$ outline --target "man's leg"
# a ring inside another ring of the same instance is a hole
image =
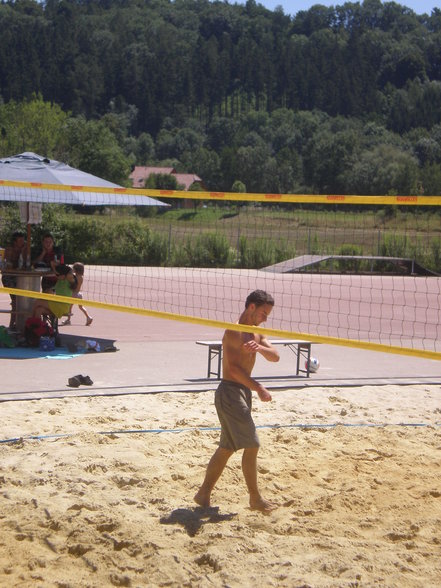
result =
[[[245,448],[242,457],[242,469],[247,486],[250,498],[250,506],[252,509],[259,510],[263,512],[269,512],[275,509],[276,505],[266,500],[261,496],[258,488],[257,475],[257,456],[259,448],[257,446],[252,448]]]
[[[208,508],[210,505],[210,499],[211,493],[216,483],[223,471],[229,459],[234,452],[235,451],[219,447],[218,448],[210,460],[209,464],[208,464],[204,480],[198,492],[194,497],[195,502],[204,508]]]

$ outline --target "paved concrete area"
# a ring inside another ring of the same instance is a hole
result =
[[[92,339],[99,342],[102,348],[112,343],[119,349],[115,352],[88,353],[69,359],[0,359],[1,378],[0,401],[88,395],[113,395],[172,391],[181,392],[215,390],[218,380],[207,378],[207,349],[194,343],[200,339],[221,339],[222,330],[202,326],[98,309],[90,309],[95,319],[90,327],[84,326],[85,318],[76,307],[71,326],[59,327],[64,344]],[[270,389],[285,388],[313,388],[319,386],[352,386],[392,384],[409,385],[419,383],[441,384],[441,362],[400,355],[366,351],[338,346],[312,344],[312,355],[320,359],[320,370],[309,378],[295,375],[295,355],[287,348],[278,348],[282,359],[274,365],[258,357],[254,372],[255,377],[262,380]],[[76,374],[89,375],[94,382],[92,386],[68,387],[68,379]],[[3,317],[0,324],[6,324],[7,319]]]

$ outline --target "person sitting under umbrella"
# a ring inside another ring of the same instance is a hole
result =
[[[5,248],[5,270],[12,269],[18,269],[20,265],[19,261],[21,256],[23,262],[26,256],[26,250],[27,246],[24,234],[19,231],[13,233],[10,245]],[[14,330],[16,326],[17,305],[16,296],[11,294],[11,311],[9,329]],[[4,287],[11,288],[17,288],[17,275],[2,274],[2,281]]]
[[[55,271],[55,266],[59,263],[64,261],[59,257],[58,250],[55,246],[54,237],[49,233],[43,234],[42,243],[42,251],[33,261],[34,268],[43,268],[41,267],[49,268]],[[57,280],[56,276],[43,276],[41,286],[43,292],[48,293],[53,293]]]
[[[55,285],[55,294],[61,296],[71,297],[77,286],[77,279],[70,266],[61,264],[54,267],[57,281]],[[60,302],[53,300],[45,300],[41,299],[35,301],[32,313],[33,318],[43,316],[44,317],[51,316],[58,318],[68,314],[70,310],[71,304],[67,302]]]

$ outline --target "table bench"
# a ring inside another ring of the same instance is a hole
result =
[[[282,339],[270,340],[271,345],[282,345],[289,348],[293,352],[296,357],[296,368],[295,375],[305,374],[308,379],[310,375],[309,363],[311,355],[311,348],[312,342],[302,340]],[[222,341],[208,341],[203,340],[195,342],[196,344],[208,347],[207,379],[214,375],[219,380],[221,377],[222,346]],[[301,360],[305,360],[305,370],[301,365]],[[215,362],[213,368],[211,362]]]

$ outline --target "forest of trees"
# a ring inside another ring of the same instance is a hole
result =
[[[240,183],[249,192],[372,194],[441,194],[441,10],[435,7],[430,15],[419,15],[397,3],[367,0],[326,7],[318,4],[290,18],[281,8],[271,11],[252,0],[241,6],[227,1],[191,0],[13,0],[0,2],[0,157],[31,150],[125,185],[132,165],[172,164],[180,171],[199,174],[208,189],[230,191]]]

